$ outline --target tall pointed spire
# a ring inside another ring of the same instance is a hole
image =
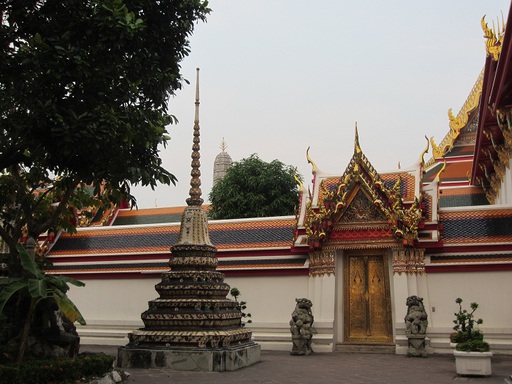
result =
[[[119,349],[118,362],[122,367],[162,367],[162,365],[180,370],[222,371],[227,369],[234,370],[253,364],[260,360],[260,346],[251,341],[252,332],[242,327],[242,314],[236,302],[227,298],[230,287],[224,280],[224,274],[216,270],[218,263],[216,256],[217,250],[212,244],[209,237],[207,212],[201,207],[203,201],[200,188],[199,103],[199,69],[197,69],[194,133],[192,152],[192,163],[190,197],[186,200],[188,205],[182,215],[178,241],[171,247],[170,270],[164,273],[161,282],[154,286],[160,297],[149,302],[149,309],[140,314],[145,326],[129,334],[130,344]],[[143,354],[147,360],[143,362],[140,358]]]
[[[200,159],[200,136],[199,113],[199,107],[200,103],[199,96],[199,67],[196,70],[196,89],[195,112],[193,140],[192,153],[191,158],[192,156],[191,168],[192,166],[191,175],[190,187],[189,193],[190,197],[186,201],[188,206],[201,206],[204,200],[201,197],[202,192],[200,188],[201,184]]]

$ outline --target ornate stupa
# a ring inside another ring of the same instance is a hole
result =
[[[197,74],[194,133],[192,152],[192,166],[189,196],[181,221],[180,235],[177,243],[171,248],[170,271],[163,274],[162,279],[155,287],[160,297],[149,302],[149,309],[141,314],[145,327],[129,333],[129,344],[119,349],[118,362],[121,367],[165,367],[178,370],[190,370],[213,371],[235,370],[259,361],[260,355],[260,346],[251,341],[251,332],[242,327],[242,314],[236,302],[227,298],[230,288],[224,281],[224,273],[216,271],[218,261],[216,257],[217,250],[212,244],[209,236],[207,214],[202,207],[200,171],[199,84],[199,68]]]

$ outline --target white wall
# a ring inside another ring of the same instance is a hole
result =
[[[140,316],[142,312],[148,309],[148,301],[157,298],[158,295],[154,287],[160,281],[157,279],[100,279],[96,280],[84,280],[86,287],[72,287],[68,295],[78,308],[87,322],[94,323],[100,321],[115,321],[127,323],[142,323]]]
[[[308,276],[276,276],[274,277],[230,277],[225,280],[230,286],[238,288],[242,294],[239,299],[247,302],[247,312],[250,312],[254,323],[283,323],[287,328],[296,303],[294,298],[308,298]]]
[[[479,307],[475,314],[477,318],[485,320],[480,328],[496,353],[512,353],[512,301],[510,297],[512,290],[512,271],[456,273],[433,273],[417,277],[415,285],[407,276],[392,276],[393,308],[397,345],[404,347],[404,327],[403,318],[406,312],[405,298],[413,294],[423,297],[429,319],[428,334],[432,346],[437,353],[447,353],[449,346],[448,336],[453,326],[454,313],[459,309],[454,299],[461,296],[465,309],[472,302],[479,302]],[[342,314],[341,303],[335,304],[336,278],[332,276],[317,277],[301,276],[268,276],[264,277],[230,277],[225,280],[232,287],[237,287],[242,293],[240,300],[247,301],[247,311],[252,314],[253,323],[248,326],[252,330],[256,341],[261,344],[263,349],[289,350],[291,346],[289,323],[295,304],[295,298],[308,298],[313,301],[313,312],[318,333],[315,337],[317,345],[314,349],[319,352],[333,351],[336,340],[340,339],[342,323],[339,318],[334,331],[334,313]],[[154,287],[159,279],[131,279],[127,280],[86,280],[86,288],[71,287],[70,296],[82,313],[89,325],[78,328],[84,344],[100,344],[123,345],[127,344],[127,333],[143,325],[139,315],[148,308],[148,301],[158,297]]]
[[[485,332],[485,328],[512,328],[512,271],[501,271],[497,272],[477,272],[455,273],[433,273],[427,275],[429,293],[432,317],[432,326],[453,328],[454,313],[458,311],[458,305],[454,301],[459,297],[463,299],[463,308],[469,309],[470,302],[476,302],[480,305],[475,313],[475,317],[484,319],[481,329]],[[432,311],[433,306],[436,311]]]

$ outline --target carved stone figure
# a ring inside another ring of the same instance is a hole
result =
[[[295,310],[292,313],[292,318],[290,321],[290,329],[292,336],[292,341],[293,345],[291,353],[293,355],[308,355],[312,353],[311,340],[315,331],[312,326],[314,319],[311,309],[312,303],[309,299],[303,298],[297,298]]]
[[[427,316],[423,303],[423,298],[416,296],[411,296],[407,298],[406,303],[408,310],[407,314],[404,319],[406,324],[406,334],[425,334],[428,325]]]
[[[427,355],[425,348],[425,337],[428,324],[427,317],[428,317],[423,304],[423,298],[416,296],[411,296],[406,299],[406,304],[408,308],[407,314],[404,319],[405,320],[406,328],[405,333],[408,339],[408,349],[407,353],[409,356],[426,357]]]

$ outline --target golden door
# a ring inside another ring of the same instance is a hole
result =
[[[350,254],[345,259],[345,338],[345,342],[352,343],[392,343],[392,329],[389,280],[386,257],[381,254]]]

